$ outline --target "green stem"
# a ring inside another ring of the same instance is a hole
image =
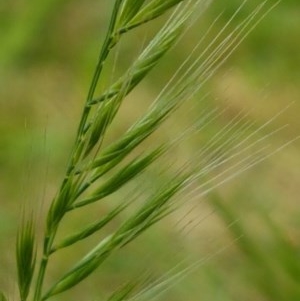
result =
[[[71,159],[68,166],[65,177],[60,188],[60,192],[62,191],[76,165],[76,164],[81,156],[81,147],[84,140],[84,134],[85,125],[91,109],[90,103],[94,96],[97,85],[106,59],[110,51],[115,45],[119,38],[114,35],[114,32],[117,18],[120,7],[123,0],[116,0],[113,10],[112,15],[106,37],[103,44],[95,71],[92,80],[88,93],[86,102],[83,111],[80,123],[78,128],[77,135],[73,149]],[[42,301],[42,290],[46,271],[52,246],[57,232],[57,227],[50,232],[46,233],[44,240],[43,256],[40,265],[36,285],[34,297],[34,301]]]
[[[98,82],[106,59],[110,51],[115,45],[120,37],[114,35],[114,31],[118,13],[120,7],[123,0],[116,0],[111,19],[107,34],[102,47],[99,57],[98,61],[92,80],[89,90],[86,102],[77,134],[77,140],[82,133],[88,116],[91,109],[90,103],[93,99]]]
[[[85,128],[86,124],[92,105],[91,103],[94,97],[95,91],[105,62],[108,55],[111,50],[115,45],[119,39],[119,35],[114,34],[118,13],[123,0],[116,0],[113,10],[108,30],[99,55],[98,61],[96,67],[88,93],[86,101],[81,118],[80,122],[78,127],[77,134],[68,169],[67,168],[66,176],[62,184],[62,189],[65,184],[68,178],[73,171],[78,161],[81,156],[83,148],[81,147],[84,142],[84,137],[86,133]]]
[[[44,256],[41,261],[40,268],[39,272],[36,286],[36,290],[34,298],[34,301],[39,301],[41,297],[42,288],[45,274],[48,262],[49,257],[44,255]]]
[[[35,293],[33,301],[40,301],[41,299],[42,290],[45,274],[49,258],[49,245],[53,245],[49,242],[52,241],[53,241],[56,231],[54,231],[52,235],[48,234],[45,235],[43,252],[43,256],[41,261],[39,271],[37,280]],[[52,236],[52,240],[51,238]]]

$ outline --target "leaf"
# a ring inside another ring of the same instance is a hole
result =
[[[24,219],[17,235],[16,250],[16,255],[18,274],[18,283],[21,300],[26,300],[28,296],[33,275],[35,267],[36,259],[36,245],[35,240],[34,221],[32,217],[26,221],[26,223]]]

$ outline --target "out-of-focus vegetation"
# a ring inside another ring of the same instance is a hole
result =
[[[107,25],[112,1],[25,1],[20,0],[12,2],[2,0],[0,7],[0,195],[1,202],[0,221],[0,287],[14,291],[14,258],[10,250],[14,249],[15,235],[22,203],[35,203],[42,216],[62,177],[99,48]],[[258,166],[240,176],[197,203],[192,212],[186,208],[155,228],[108,262],[104,266],[91,281],[87,281],[69,297],[73,300],[92,299],[95,295],[101,297],[119,285],[146,271],[157,278],[172,267],[186,256],[190,262],[203,258],[203,262],[198,270],[171,289],[161,298],[165,300],[296,300],[300,300],[299,280],[300,276],[299,258],[300,218],[299,202],[300,156],[300,145],[297,141]],[[272,123],[273,128],[286,124],[291,124],[272,139],[274,149],[300,134],[300,38],[300,5],[298,0],[285,0],[273,9],[239,47],[206,86],[203,93],[210,92],[205,102],[207,107],[227,108],[226,113],[207,128],[202,138],[176,150],[176,158],[188,157],[192,148],[196,148],[229,122],[239,111],[248,112],[248,120],[262,124],[293,102],[291,106]],[[123,111],[112,137],[122,130],[155,96],[162,82],[172,74],[172,65],[186,57],[195,43],[221,12],[210,39],[221,29],[240,4],[239,0],[222,1],[216,0],[179,45],[164,61],[150,79],[132,97]],[[117,62],[117,74],[126,67],[132,56],[140,49],[145,38],[145,31],[139,31],[124,42],[122,56]],[[166,126],[160,134],[163,140],[183,128],[189,116],[177,116],[176,122],[169,132]],[[78,246],[78,255],[65,251],[65,259],[56,261],[59,267],[68,265],[69,259],[83,253],[84,247]],[[253,1],[244,7],[235,22],[240,22],[259,1]],[[70,222],[70,227],[80,224],[82,220],[79,216],[75,221]],[[179,223],[182,231],[173,231],[174,226]],[[59,269],[52,268],[53,276],[59,274]],[[203,109],[196,104],[196,113]],[[59,296],[55,300],[63,300],[65,296]],[[95,215],[106,209],[101,207]]]

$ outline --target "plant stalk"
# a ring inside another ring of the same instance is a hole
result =
[[[49,258],[49,253],[48,251],[50,239],[50,235],[48,233],[45,237],[44,242],[43,252],[43,256],[41,260],[39,271],[37,279],[36,288],[34,298],[33,300],[36,301],[40,301],[41,299],[42,290],[45,274]],[[54,238],[55,234],[51,236]]]
[[[98,61],[92,80],[88,93],[87,98],[84,109],[78,129],[77,134],[77,142],[83,133],[86,121],[90,112],[91,108],[90,102],[93,100],[96,88],[106,59],[110,51],[115,45],[120,37],[114,34],[116,22],[118,14],[121,4],[124,0],[116,0],[115,5],[113,9],[112,15],[107,34],[104,41],[99,57]]]
[[[62,191],[69,177],[73,171],[81,155],[80,149],[84,133],[85,125],[91,109],[90,101],[93,99],[98,82],[106,59],[109,53],[118,41],[119,37],[116,37],[114,33],[117,18],[119,10],[123,1],[124,0],[116,0],[113,10],[111,19],[107,33],[102,47],[100,53],[98,61],[92,80],[88,93],[86,102],[83,111],[80,123],[77,131],[77,135],[72,153],[70,162],[67,169],[66,175],[61,185],[60,192]],[[40,265],[37,279],[34,297],[34,301],[42,301],[42,290],[46,271],[52,246],[57,232],[57,226],[51,233],[47,233],[44,240],[43,254]]]

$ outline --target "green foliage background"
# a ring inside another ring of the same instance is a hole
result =
[[[0,204],[0,287],[14,292],[14,242],[22,203],[34,203],[39,210],[42,198],[46,209],[63,174],[70,147],[73,141],[78,119],[101,41],[107,25],[112,1],[55,1],[18,0],[0,2]],[[176,216],[154,229],[109,261],[93,278],[71,292],[69,296],[58,296],[55,300],[71,299],[82,300],[103,296],[125,281],[132,279],[145,270],[151,272],[152,277],[157,277],[187,255],[190,262],[209,256],[208,260],[194,273],[180,284],[172,287],[163,300],[300,300],[300,291],[296,283],[300,278],[299,254],[300,222],[299,198],[300,160],[300,144],[296,141],[293,145],[206,197],[198,206],[194,218],[204,220],[187,235],[180,235],[170,227],[176,223]],[[292,106],[275,121],[274,127],[288,123],[291,125],[273,139],[274,148],[300,134],[300,38],[300,5],[298,0],[281,2],[257,27],[223,66],[204,89],[212,94],[206,106],[230,107],[224,117],[209,128],[203,138],[208,140],[214,131],[225,126],[241,109],[249,113],[249,119],[261,124],[292,102]],[[191,50],[192,46],[220,12],[225,11],[216,23],[219,31],[241,2],[233,0],[224,2],[216,0],[188,34],[185,41],[165,59],[160,68],[131,98],[123,111],[111,137],[121,132],[156,94],[162,81],[170,75],[176,62],[183,59]],[[146,31],[139,31],[134,35],[130,36],[122,46],[122,55],[118,62],[118,72],[125,68],[133,55],[141,48]],[[57,268],[53,267],[53,277],[74,258],[85,252],[85,246],[78,246],[78,255],[66,251],[62,259],[57,259]],[[168,139],[171,133],[184,127],[185,120],[178,117],[176,127],[159,132],[162,139]],[[188,157],[192,148],[198,148],[197,143],[191,143],[184,148],[178,148],[176,157]],[[247,15],[258,1],[253,1],[243,9],[237,22]],[[89,218],[91,213],[68,222],[70,228]],[[96,214],[107,211],[104,205]],[[39,222],[43,220],[43,208]],[[152,27],[146,29],[150,35]],[[156,181],[150,177],[147,181]]]

